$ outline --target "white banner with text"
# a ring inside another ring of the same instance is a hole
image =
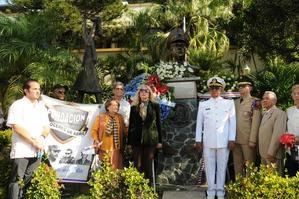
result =
[[[60,181],[64,182],[85,183],[87,180],[94,152],[93,146],[93,141],[90,130],[96,117],[99,112],[99,105],[82,104],[58,100],[44,95],[42,95],[42,100],[48,109],[50,125],[50,133],[46,140],[46,152],[52,167],[56,170],[57,178]]]

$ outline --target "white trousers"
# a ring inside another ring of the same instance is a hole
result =
[[[224,188],[226,171],[229,154],[229,152],[228,148],[208,148],[204,147],[204,155],[205,167],[207,178],[208,188],[207,192],[208,196],[224,196],[225,194]]]

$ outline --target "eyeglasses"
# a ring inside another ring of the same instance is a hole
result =
[[[150,93],[148,92],[151,92],[147,89],[140,89],[140,92]]]
[[[59,90],[55,92],[57,92],[57,93],[61,94],[65,94],[65,91]]]
[[[125,89],[121,88],[115,88],[115,90],[119,90],[123,91]]]
[[[219,86],[211,86],[210,85],[209,90],[218,90],[222,88]]]

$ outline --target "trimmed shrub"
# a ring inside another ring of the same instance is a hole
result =
[[[284,178],[278,175],[274,167],[270,166],[261,165],[260,169],[251,165],[247,165],[246,170],[247,175],[243,177],[243,176],[238,175],[235,182],[230,182],[227,187],[226,187],[229,199],[267,199],[280,198],[295,199],[299,198],[299,172],[296,177],[288,177]]]
[[[102,165],[101,169],[94,172],[91,179],[88,183],[92,187],[90,190],[91,198],[111,199],[111,198],[116,199],[157,199],[158,195],[154,192],[153,188],[149,186],[149,180],[145,179],[143,175],[136,170],[131,163],[129,167],[122,170],[116,170],[112,169],[111,165],[106,158]]]
[[[61,197],[60,189],[61,187],[56,180],[56,172],[50,167],[46,164],[45,163],[41,163],[37,170],[34,174],[29,187],[26,191],[25,196],[25,198],[32,199],[60,199]]]

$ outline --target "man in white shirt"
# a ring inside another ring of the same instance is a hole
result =
[[[128,102],[123,98],[124,96],[124,84],[121,82],[115,82],[113,86],[113,99],[117,100],[118,101],[120,105],[118,113],[122,115],[124,119],[125,126],[128,127],[129,123],[129,119],[131,107],[129,102]],[[100,112],[104,112],[106,111],[104,106],[102,106],[100,110]]]
[[[224,80],[216,76],[211,78],[207,82],[211,97],[209,100],[199,103],[196,130],[196,148],[200,151],[203,149],[204,162],[205,161],[208,186],[207,194],[209,199],[214,199],[216,195],[218,199],[224,199],[225,192],[224,190],[225,176],[229,154],[229,150],[233,149],[235,144],[236,130],[236,123],[235,108],[233,100],[224,99],[220,96],[225,86]]]
[[[25,96],[23,98],[16,101],[12,104],[9,110],[7,122],[7,126],[12,128],[13,132],[12,139],[12,144],[10,156],[13,161],[12,172],[9,187],[8,197],[13,199],[22,198],[22,189],[19,185],[19,181],[23,180],[25,190],[34,172],[40,164],[41,158],[39,154],[43,151],[44,148],[43,143],[45,138],[49,132],[49,123],[47,110],[43,104],[38,101],[40,97],[40,84],[35,80],[30,79],[25,82],[23,86],[23,92]]]
[[[295,153],[296,149],[298,154],[299,138],[299,84],[297,84],[292,87],[292,98],[294,102],[294,106],[288,108],[287,111],[287,131],[292,134],[295,135],[295,139],[296,143],[295,147],[293,149]],[[299,172],[299,167],[298,160],[294,159],[289,155],[291,154],[286,154],[286,158],[285,167],[289,176],[295,176],[297,172],[298,170]]]

